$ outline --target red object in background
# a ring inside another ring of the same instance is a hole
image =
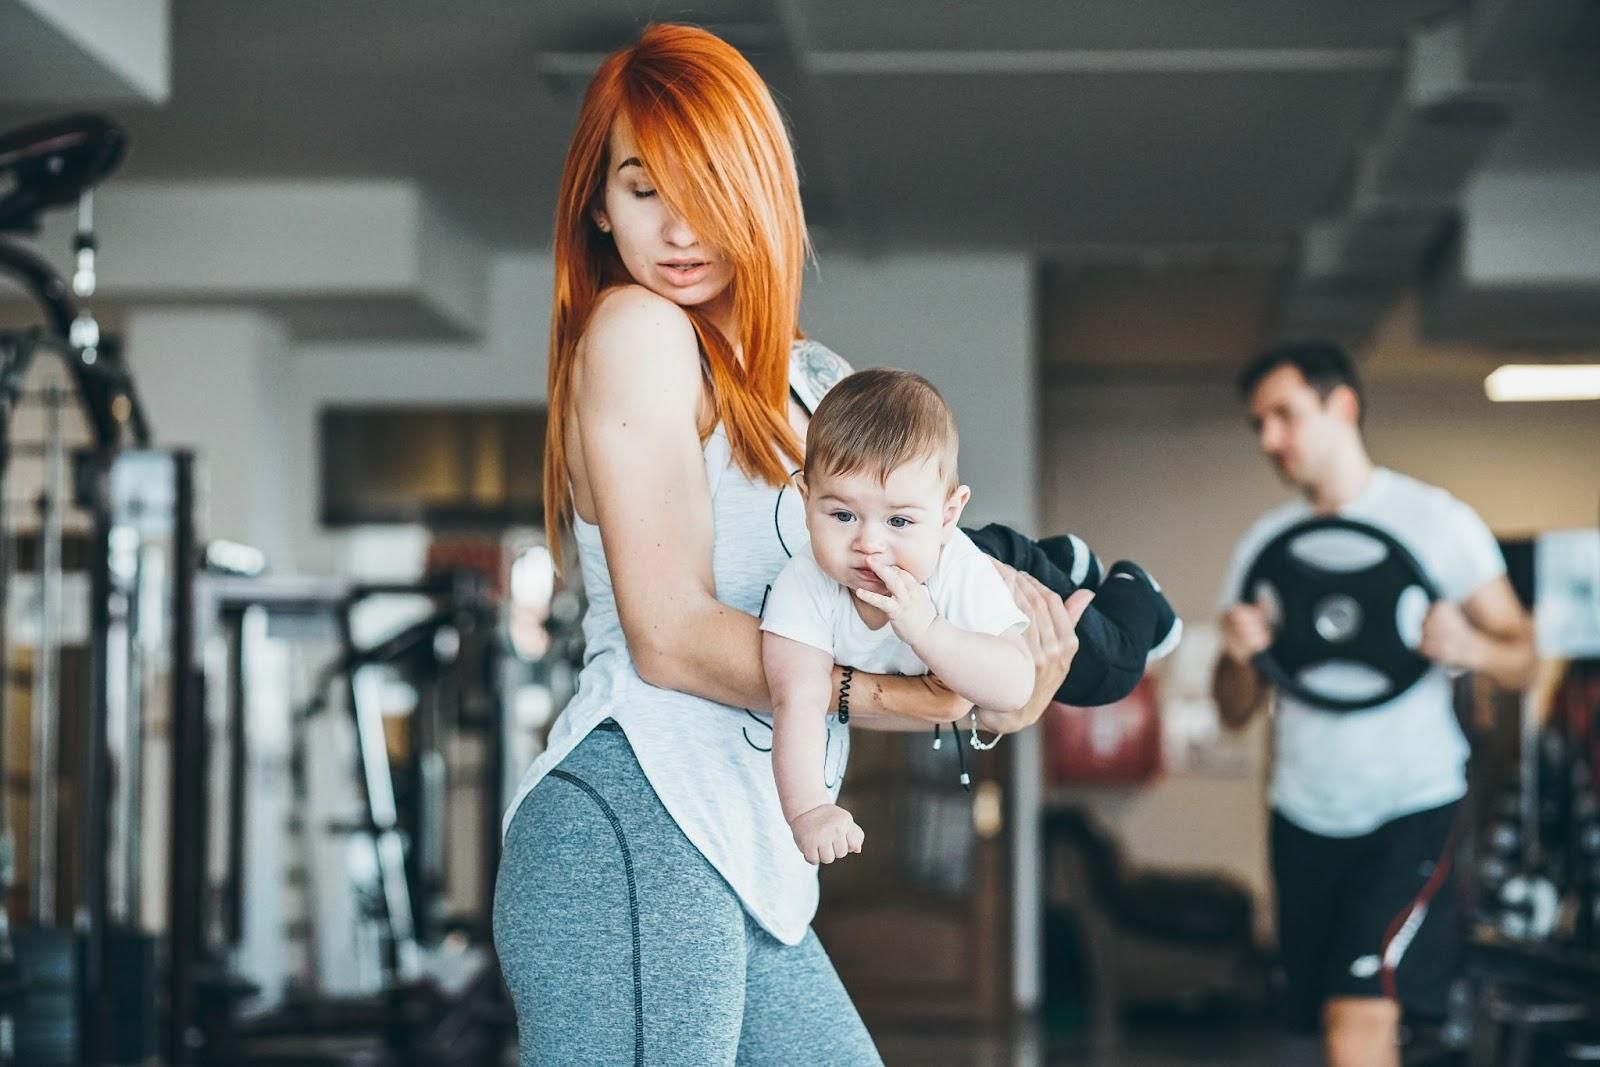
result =
[[[490,589],[497,595],[504,595],[509,565],[505,547],[497,537],[474,535],[436,535],[428,547],[424,568],[426,574],[452,570],[475,571],[483,575]]]
[[[1128,696],[1114,704],[1084,708],[1053,702],[1044,713],[1047,768],[1050,780],[1057,784],[1103,783],[1108,785],[1145,782],[1159,773],[1161,766],[1161,722],[1154,677],[1146,675]]]

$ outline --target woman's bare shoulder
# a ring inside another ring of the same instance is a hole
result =
[[[580,409],[597,402],[612,410],[644,405],[656,408],[684,404],[694,411],[702,390],[698,340],[688,316],[681,307],[643,287],[628,284],[602,294],[580,340],[577,356],[577,390]]]
[[[584,354],[597,353],[603,358],[616,351],[637,352],[640,345],[678,350],[685,347],[697,355],[698,345],[692,324],[686,312],[678,305],[637,284],[614,287],[601,294],[586,326],[580,342],[580,349]]]

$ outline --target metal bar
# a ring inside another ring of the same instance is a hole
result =
[[[254,607],[242,612],[228,614],[224,624],[227,644],[228,674],[226,720],[229,733],[228,834],[227,885],[225,889],[223,922],[226,941],[235,947],[241,942],[243,934],[242,882],[244,877],[244,848],[246,791],[247,723],[247,683],[245,651],[246,617],[265,615],[265,609]]]
[[[9,726],[9,644],[6,624],[11,573],[10,538],[4,492],[12,399],[0,385],[0,973],[8,978],[15,973],[15,958],[7,903],[15,883],[15,840],[9,813],[10,797],[6,743]],[[9,1003],[0,1013],[0,1065],[14,1064],[15,1019]],[[14,344],[0,337],[1,382],[8,378],[17,354]]]
[[[109,474],[110,454],[103,451],[95,456],[90,491],[92,522],[90,576],[90,653],[87,719],[82,757],[85,822],[82,850],[82,887],[76,924],[84,936],[84,954],[78,1002],[80,1047],[85,1063],[104,1063],[110,1037],[107,1012],[105,960],[108,931],[108,849],[110,817],[108,750],[108,648],[111,586],[110,555]]]
[[[144,689],[144,660],[140,625],[146,600],[153,592],[148,588],[144,557],[145,547],[141,539],[134,551],[132,578],[128,592],[126,627],[127,655],[124,753],[121,780],[127,783],[121,800],[125,807],[125,864],[127,923],[138,928],[142,911],[142,883],[141,872],[143,816],[143,786],[144,779],[143,748],[145,712]]]
[[[404,861],[404,850],[396,828],[396,812],[391,771],[384,742],[377,688],[378,680],[373,668],[358,668],[359,657],[351,623],[351,599],[338,614],[346,697],[357,737],[357,751],[361,772],[358,778],[366,808],[389,932],[384,954],[384,966],[392,978],[414,974],[418,961]]]
[[[501,858],[501,818],[510,797],[504,794],[504,787],[509,740],[507,730],[508,719],[504,697],[506,691],[501,637],[492,620],[480,621],[482,662],[474,665],[479,681],[485,688],[485,700],[489,722],[484,734],[487,765],[484,772],[481,835],[482,846],[480,887],[483,893],[483,914],[492,915],[494,889]]]
[[[199,696],[194,658],[194,580],[197,562],[194,523],[193,455],[176,451],[173,455],[174,488],[171,653],[172,804],[169,901],[168,1019],[166,1062],[178,1067],[193,1063],[196,1008],[194,980],[202,952],[207,828],[205,722]]]
[[[61,492],[64,469],[64,451],[59,397],[46,403],[46,437],[48,444],[44,488],[39,501],[41,516],[38,586],[40,593],[39,631],[34,653],[31,719],[33,746],[33,779],[35,790],[32,831],[34,888],[33,917],[42,926],[55,924],[57,859],[57,739],[53,731],[59,714],[55,670],[56,645],[59,614],[62,520]]]
[[[382,891],[390,935],[390,967],[395,978],[414,977],[419,963],[403,845],[398,828],[393,781],[383,734],[379,689],[382,682],[374,667],[361,667],[348,670],[350,709],[356,725],[362,784],[372,829]]]

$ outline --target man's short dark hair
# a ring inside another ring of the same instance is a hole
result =
[[[1365,402],[1363,390],[1352,359],[1344,348],[1336,343],[1321,341],[1296,341],[1273,346],[1260,353],[1239,373],[1236,384],[1241,397],[1248,401],[1262,380],[1281,367],[1293,365],[1324,402],[1339,385],[1349,387],[1357,398],[1359,415],[1364,418]]]

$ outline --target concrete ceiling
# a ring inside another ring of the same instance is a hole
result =
[[[1447,5],[1443,0],[1331,3],[1320,0],[1234,0],[1229,5],[1091,0],[1053,5],[1021,0],[975,4],[822,0],[672,3],[479,0],[273,0],[172,0],[171,96],[161,107],[118,102],[108,109],[130,129],[133,147],[124,178],[414,178],[493,247],[537,247],[546,242],[556,180],[582,83],[599,54],[625,40],[648,18],[689,20],[719,29],[753,55],[790,115],[805,176],[808,209],[826,244],[865,250],[974,247],[1039,250],[1136,245],[1284,245],[1308,218],[1329,208],[1360,132],[1399,70],[1407,26]],[[0,129],[61,110],[46,100],[0,104]]]
[[[44,77],[63,39],[89,36],[83,22],[64,33],[42,22],[38,0],[0,0],[0,39],[28,45],[29,62],[0,70],[0,128],[92,106],[127,124],[133,149],[115,181],[153,195],[182,183],[402,182],[460,233],[462,264],[471,251],[544,248],[562,158],[581,91],[599,60],[650,20],[698,22],[724,35],[756,62],[792,122],[809,218],[819,247],[861,253],[984,250],[1032,254],[1070,278],[1084,264],[1146,270],[1164,263],[1237,266],[1249,277],[1247,305],[1273,291],[1278,331],[1360,338],[1409,290],[1425,292],[1424,322],[1438,337],[1525,341],[1531,307],[1552,344],[1599,343],[1600,252],[1590,276],[1564,260],[1556,293],[1527,292],[1525,265],[1513,300],[1492,269],[1505,257],[1493,237],[1520,229],[1521,215],[1462,225],[1476,178],[1561,171],[1592,177],[1564,235],[1600,233],[1600,0],[1141,0],[989,0],[706,0],[455,0],[136,0],[169,20],[170,69],[160,92],[126,93],[127,76]],[[409,277],[394,285],[421,310],[384,320],[401,334],[470,332],[471,314],[440,314]],[[339,326],[305,294],[288,294],[308,315],[296,332],[331,337],[368,328],[368,315]],[[376,307],[392,306],[395,288],[387,283],[355,295]]]

